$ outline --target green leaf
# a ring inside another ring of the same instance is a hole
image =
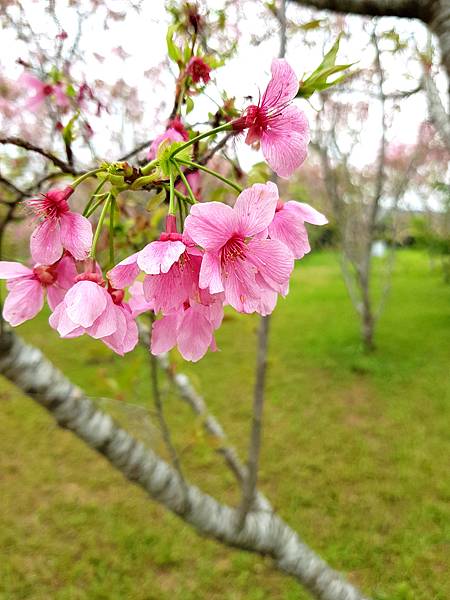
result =
[[[72,84],[68,84],[65,91],[66,95],[73,98],[77,96],[76,91],[73,85]]]
[[[355,63],[335,65],[340,42],[341,36],[340,34],[335,42],[325,56],[322,62],[316,70],[306,79],[300,82],[299,90],[296,96],[308,99],[317,91],[322,91],[340,83],[350,76],[350,73],[346,73],[331,81],[328,81],[329,77],[338,73],[345,71]]]
[[[194,108],[194,102],[191,96],[186,96],[185,100],[186,106],[186,115],[190,113]]]
[[[78,112],[74,114],[74,115],[69,121],[62,131],[62,136],[64,141],[66,145],[70,145],[75,138],[73,131],[74,126],[76,122],[80,115],[80,113]]]
[[[319,28],[325,20],[323,19],[316,19],[311,21],[310,21],[299,26],[299,29],[304,31],[313,30]]]
[[[169,57],[177,64],[181,61],[181,52],[174,42],[173,38],[178,29],[179,25],[175,24],[170,26],[169,26],[166,37],[167,48]]]

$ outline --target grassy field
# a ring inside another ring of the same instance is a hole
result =
[[[340,277],[336,256],[320,252],[303,260],[295,272],[289,297],[281,302],[273,318],[260,486],[283,516],[324,557],[377,600],[448,600],[450,594],[448,569],[450,484],[448,475],[450,382],[449,375],[449,289],[438,272],[431,272],[424,254],[407,251],[399,253],[391,296],[378,329],[376,353],[369,357],[360,354],[357,324]],[[308,599],[296,583],[276,571],[270,561],[205,540],[145,496],[69,433],[57,429],[48,414],[4,381],[0,381],[0,600],[70,600],[211,600]],[[24,337],[42,348],[55,363],[135,433],[159,450],[161,444],[148,391],[148,356],[141,350],[122,360],[91,339],[61,340],[47,326],[43,317],[18,329]],[[217,337],[221,351],[192,366],[175,359],[179,369],[188,373],[241,452],[245,452],[250,413],[257,318],[229,313]],[[201,425],[182,402],[169,391],[164,402],[188,476],[221,499],[237,503],[238,494],[231,476],[223,470],[210,439],[202,434]]]

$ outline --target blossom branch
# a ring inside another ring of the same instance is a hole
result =
[[[46,151],[41,148],[22,139],[14,136],[9,137],[0,138],[0,144],[6,145],[8,144],[23,148],[28,151],[34,152],[41,155],[49,160],[64,173],[70,174],[76,176],[80,174],[74,167],[60,159],[49,151]]]

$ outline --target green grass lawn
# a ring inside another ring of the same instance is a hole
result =
[[[325,559],[378,600],[449,600],[450,588],[448,572],[449,540],[449,355],[449,289],[438,272],[431,272],[425,254],[402,250],[397,260],[392,291],[377,333],[377,351],[369,357],[361,354],[356,320],[342,283],[336,255],[318,252],[297,265],[288,299],[281,300],[272,321],[268,383],[260,485],[281,514]],[[229,549],[201,537],[150,499],[68,432],[59,430],[46,412],[2,380],[0,394],[0,599],[166,600],[255,600],[268,598],[305,600],[310,597],[292,580],[275,571],[270,560]],[[121,360],[100,343],[86,338],[62,340],[46,326],[44,316],[19,328],[19,333],[43,350],[62,370],[138,436],[159,450],[161,445],[149,391],[148,355],[142,349]],[[220,351],[191,366],[174,357],[177,367],[189,374],[243,456],[247,447],[258,319],[229,312],[218,335]],[[202,433],[201,424],[169,389],[164,404],[188,477],[224,501],[237,503],[239,497],[232,476],[223,470],[212,441]]]

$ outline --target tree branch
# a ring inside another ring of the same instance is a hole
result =
[[[46,151],[41,148],[22,139],[17,137],[11,136],[12,137],[0,138],[0,144],[6,145],[10,144],[41,155],[49,160],[64,173],[67,173],[73,175],[79,175],[80,173],[70,165],[59,158],[50,152]]]
[[[407,18],[417,18],[425,21],[429,18],[430,10],[428,6],[430,2],[415,0],[294,0],[294,2],[320,10],[328,10],[336,12],[373,16],[393,16]]]
[[[128,479],[141,487],[155,500],[177,515],[200,533],[230,546],[272,557],[280,570],[296,578],[319,600],[366,600],[362,594],[317,556],[281,518],[265,511],[250,512],[242,529],[236,527],[238,516],[236,509],[221,503],[187,482],[188,504],[184,503],[184,491],[177,472],[150,449],[119,427],[110,416],[97,409],[81,390],[73,385],[35,348],[26,344],[10,331],[0,338],[0,372],[32,399],[45,408],[55,419],[60,426],[71,431],[92,448],[101,454]]]
[[[262,423],[264,400],[264,393],[267,362],[268,335],[269,331],[270,316],[268,315],[260,318],[260,327],[258,340],[256,378],[254,392],[251,435],[250,439],[248,455],[248,473],[243,483],[243,495],[240,510],[240,525],[242,528],[248,513],[252,507],[255,499],[259,464],[259,459],[261,443]]]

